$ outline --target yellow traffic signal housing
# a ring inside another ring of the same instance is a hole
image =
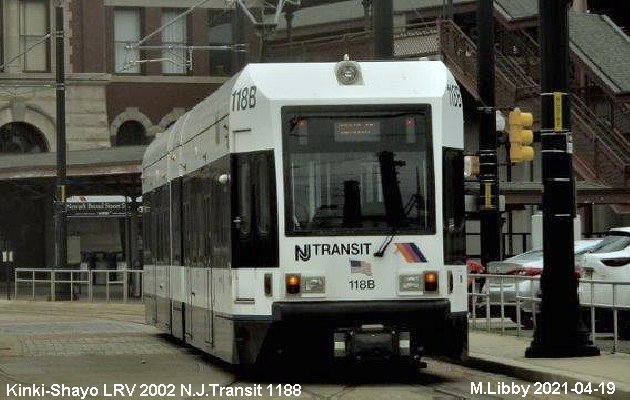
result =
[[[533,131],[531,130],[533,123],[533,113],[521,112],[519,108],[516,108],[509,113],[508,124],[508,132],[510,143],[510,158],[512,162],[517,163],[527,161],[532,161],[534,157],[534,149],[531,145],[533,141]]]

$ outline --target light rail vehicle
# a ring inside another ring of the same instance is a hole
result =
[[[459,87],[443,63],[436,61],[354,62],[347,59],[336,63],[249,64],[214,93],[186,113],[149,146],[143,159],[144,293],[147,321],[170,335],[230,363],[249,365],[283,355],[296,354],[302,359],[369,361],[373,359],[418,361],[422,355],[460,356],[467,351],[467,313],[464,217],[463,111]]]

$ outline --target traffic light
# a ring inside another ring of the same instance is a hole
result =
[[[508,124],[508,132],[510,143],[510,159],[513,163],[517,163],[527,161],[532,161],[534,157],[534,150],[532,146],[530,146],[533,141],[533,133],[531,129],[533,124],[533,114],[531,113],[521,112],[519,108],[516,108],[509,113]]]

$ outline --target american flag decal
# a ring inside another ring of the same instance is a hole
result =
[[[395,245],[398,251],[402,254],[404,258],[407,263],[426,263],[427,261],[425,257],[421,251],[415,243],[396,243]]]
[[[372,276],[371,264],[367,262],[364,261],[350,260],[350,267],[351,273],[360,273],[368,276]]]

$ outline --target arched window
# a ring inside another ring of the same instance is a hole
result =
[[[37,128],[30,124],[22,122],[11,122],[0,127],[0,154],[38,153],[49,151],[48,145],[42,132]]]
[[[122,146],[143,145],[147,143],[146,135],[146,131],[144,127],[140,122],[131,120],[123,123],[119,128],[116,135],[116,146]]]

